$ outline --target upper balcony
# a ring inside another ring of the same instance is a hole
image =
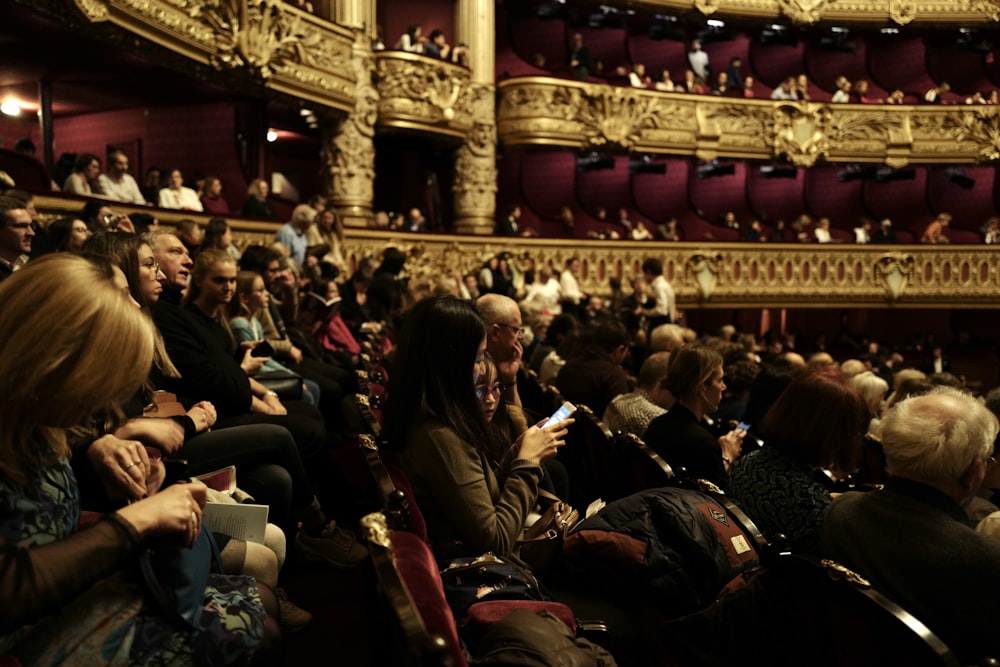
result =
[[[789,102],[661,92],[540,77],[509,78],[499,84],[501,96],[498,118],[499,138],[505,144],[556,145],[584,149],[616,149],[636,152],[696,156],[704,161],[718,158],[767,159],[785,158],[795,166],[808,167],[822,161],[834,163],[884,163],[896,169],[910,164],[969,164],[996,161],[1000,156],[1000,109],[995,105],[907,105],[835,104],[820,102]]]

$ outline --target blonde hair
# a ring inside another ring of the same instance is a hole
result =
[[[120,293],[97,267],[81,257],[60,253],[35,260],[0,284],[0,386],[12,388],[0,403],[0,468],[14,480],[24,484],[29,474],[69,455],[64,431],[103,409],[112,408],[136,391],[148,376],[153,360],[153,328],[147,317]],[[105,347],[113,343],[115,358],[110,360]],[[45,351],[38,351],[38,341],[45,341]],[[47,295],[41,302],[36,295]]]

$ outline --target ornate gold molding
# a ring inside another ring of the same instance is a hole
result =
[[[795,23],[808,25],[823,22],[854,24],[884,24],[891,21],[899,25],[920,24],[983,25],[1000,20],[1000,2],[993,0],[634,0],[628,5],[652,10],[679,14],[696,11],[704,15],[744,17],[777,20],[785,18]]]
[[[501,97],[497,123],[501,142],[508,145],[554,145],[585,149],[611,149],[677,155],[694,155],[706,160],[720,157],[754,159],[787,158],[794,166],[809,167],[819,162],[880,162],[897,168],[913,163],[979,163],[1000,160],[1000,107],[835,104],[738,99],[650,91],[537,77],[523,77],[500,82]]]
[[[267,88],[324,106],[348,111],[354,107],[355,84],[349,65],[353,35],[351,31],[302,11],[280,0],[74,0],[77,7],[90,22],[109,22],[184,56],[223,71],[238,71]]]
[[[497,184],[496,152],[495,89],[492,85],[474,84],[472,88],[470,109],[473,116],[473,125],[466,137],[465,143],[456,151],[455,164],[455,180],[452,188],[455,199],[455,227],[459,232],[489,234],[494,230]]]
[[[472,109],[477,96],[471,85],[470,70],[450,63],[410,53],[382,51],[375,54],[378,97],[378,126],[412,129],[464,138],[474,125]]]

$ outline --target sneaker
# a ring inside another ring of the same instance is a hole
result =
[[[336,521],[331,521],[322,531],[320,535],[315,537],[309,535],[300,527],[296,537],[296,545],[300,554],[308,559],[316,561],[324,561],[336,567],[345,569],[355,567],[368,558],[367,549],[358,542],[352,533],[337,526]]]
[[[312,621],[312,614],[304,610],[293,603],[288,599],[287,591],[282,588],[278,588],[276,592],[278,602],[280,610],[280,625],[282,633],[287,634],[291,634],[299,631],[305,628]]]

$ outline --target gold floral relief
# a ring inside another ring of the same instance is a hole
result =
[[[464,135],[472,126],[472,106],[474,102],[470,73],[467,69],[445,62],[401,52],[378,52],[376,56],[376,83],[379,94],[379,124],[391,125],[403,123],[417,126],[432,132],[444,132],[457,135]]]

